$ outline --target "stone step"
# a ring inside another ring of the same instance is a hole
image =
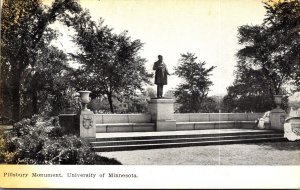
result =
[[[236,136],[243,135],[267,134],[281,134],[283,133],[269,130],[254,130],[232,129],[222,129],[220,130],[214,129],[212,130],[204,130],[182,131],[176,131],[152,132],[148,132],[140,133],[142,132],[130,133],[98,133],[95,141],[114,141],[135,140],[160,139],[185,138],[209,137],[218,136],[228,136],[232,135]]]
[[[98,152],[119,151],[144,149],[167,148],[177,147],[194,146],[219,145],[228,144],[246,143],[265,142],[282,141],[287,140],[283,137],[283,133],[269,130],[250,130],[224,129],[222,130],[207,130],[185,131],[156,132],[140,133],[133,133],[105,134],[106,137],[99,138],[101,134],[97,134],[98,138],[94,141],[91,144],[94,150]]]
[[[246,135],[242,134],[244,135],[227,135],[221,136],[201,137],[185,137],[169,138],[153,139],[149,139],[129,140],[115,140],[117,141],[91,142],[91,143],[93,147],[100,146],[109,146],[124,145],[145,144],[157,144],[168,143],[191,142],[206,141],[223,140],[238,139],[242,139],[263,138],[282,137],[282,134],[256,134]]]
[[[118,151],[139,150],[149,149],[168,148],[184,147],[193,146],[201,146],[216,145],[237,144],[251,143],[268,142],[275,142],[286,141],[286,139],[282,137],[274,137],[270,138],[262,138],[242,139],[221,140],[209,141],[190,142],[172,143],[151,144],[143,144],[127,145],[107,146],[96,146],[92,148],[97,152],[105,152]]]

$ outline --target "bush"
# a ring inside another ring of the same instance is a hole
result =
[[[96,154],[91,148],[89,143],[79,137],[68,135],[64,135],[60,126],[58,125],[57,118],[51,118],[46,121],[44,121],[36,115],[30,119],[25,119],[15,124],[12,131],[5,133],[1,131],[0,138],[0,163],[17,164],[94,164],[120,164],[118,161],[102,157]]]
[[[4,133],[4,129],[1,128],[0,131],[0,163],[13,163],[14,157],[15,159],[16,152],[12,151],[10,151],[10,147],[9,143],[7,143]]]

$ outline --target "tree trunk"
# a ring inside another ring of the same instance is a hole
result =
[[[113,114],[114,112],[113,103],[112,98],[112,94],[110,93],[111,94],[107,94],[110,107],[110,110]]]
[[[32,115],[34,115],[38,113],[38,104],[37,89],[38,91],[37,86],[37,82],[36,77],[34,74],[33,79],[31,92],[32,102]]]
[[[19,70],[15,68],[14,70],[12,67],[12,74],[13,72],[12,79],[12,100],[13,106],[12,110],[13,114],[13,120],[17,122],[18,121],[20,120],[20,74]]]

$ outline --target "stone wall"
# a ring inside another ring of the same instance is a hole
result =
[[[151,121],[151,115],[149,114],[94,114],[96,124],[114,123],[150,123]]]
[[[182,113],[178,114],[174,114],[174,118],[175,126],[174,130],[194,130],[209,129],[242,128],[253,128],[255,119],[262,117],[263,113]],[[156,126],[157,124],[152,117],[151,114],[92,114],[93,120],[93,126],[95,126],[95,132],[91,133],[123,132],[137,132],[158,131]],[[79,129],[85,129],[82,127],[80,127],[79,115],[71,114],[60,114],[60,123],[61,125],[67,133],[75,134],[79,134]],[[83,134],[80,133],[82,137]]]
[[[263,113],[181,113],[179,113],[174,114],[174,119],[178,122],[198,122],[219,121],[253,121],[263,116]],[[96,124],[115,123],[148,123],[152,122],[152,119],[150,114],[94,114]]]
[[[263,113],[181,113],[179,114],[174,114],[174,118],[176,121],[177,122],[200,122],[219,121],[253,121],[257,119],[257,118],[261,118],[263,115]]]

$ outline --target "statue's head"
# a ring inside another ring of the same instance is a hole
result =
[[[163,56],[162,55],[158,55],[158,58],[160,61],[163,60]]]

